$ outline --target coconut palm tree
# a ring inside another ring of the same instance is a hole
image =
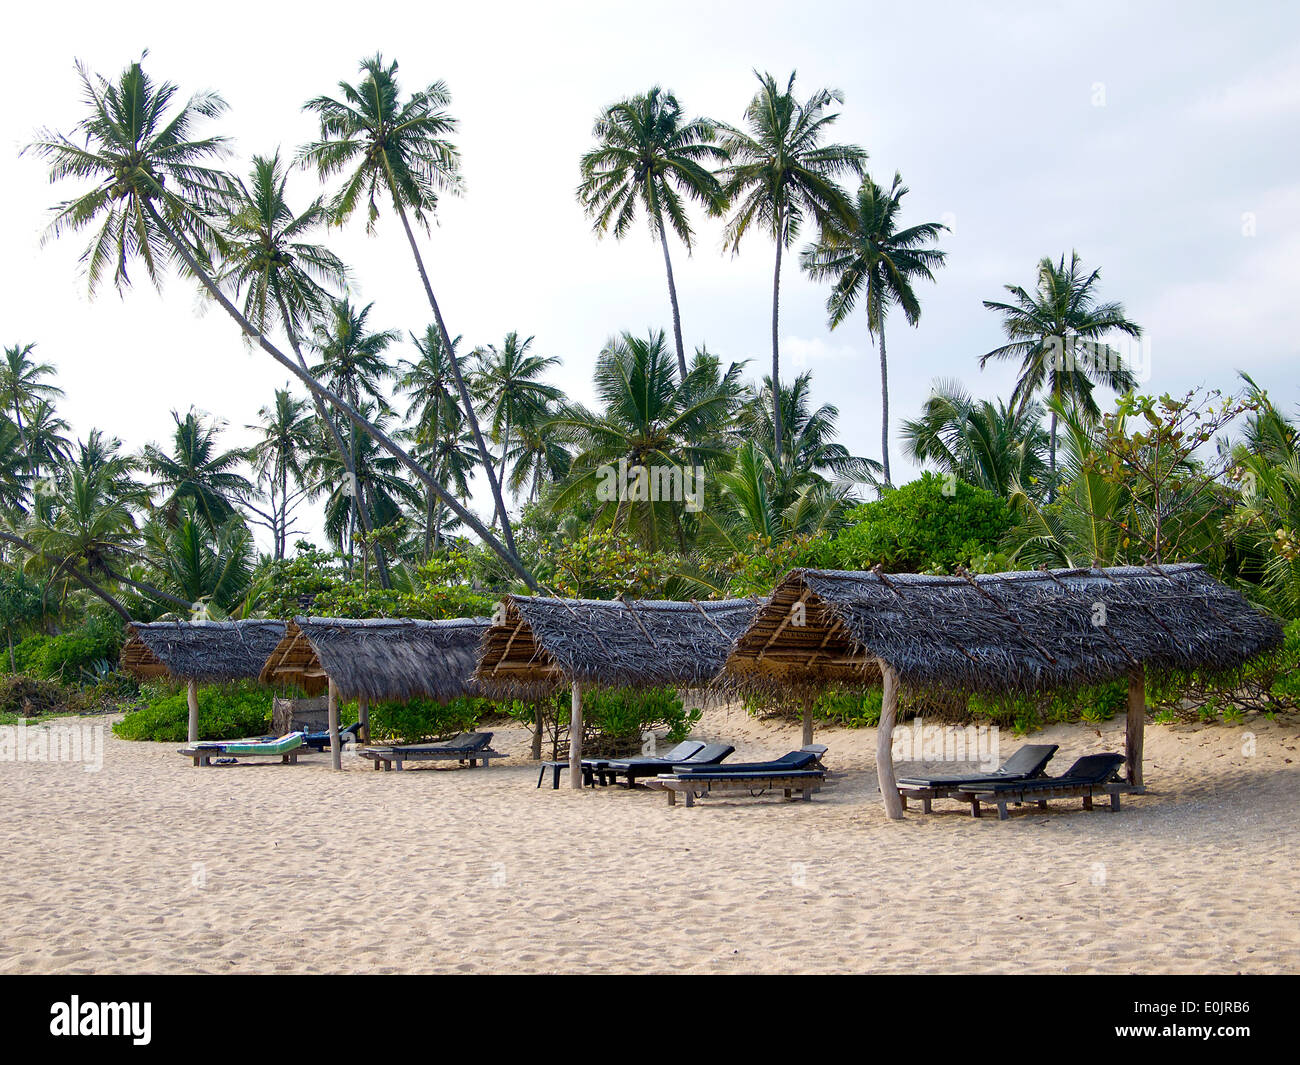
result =
[[[26,455],[28,472],[34,476],[38,473],[34,439],[24,425],[24,413],[29,413],[37,404],[63,395],[63,390],[44,379],[55,373],[54,365],[47,363],[37,363],[31,358],[35,343],[9,345],[4,350],[4,357],[0,364],[0,409],[10,415],[22,441]]]
[[[306,473],[306,464],[313,442],[313,424],[306,400],[295,397],[286,389],[276,390],[273,404],[262,407],[258,412],[259,424],[245,427],[259,434],[257,441],[249,451],[249,459],[260,480],[267,481],[270,512],[259,512],[273,537],[273,558],[285,558],[292,508],[302,495],[312,492],[315,486]],[[345,449],[340,453],[351,471],[351,460]]]
[[[685,380],[678,379],[662,330],[641,339],[626,333],[609,341],[596,362],[595,389],[604,409],[596,412],[575,405],[551,424],[577,447],[571,473],[563,488],[549,501],[552,512],[561,512],[579,499],[597,497],[599,514],[617,527],[628,526],[653,549],[670,536],[685,550],[684,500],[640,499],[635,484],[614,483],[610,498],[601,498],[601,487],[626,470],[632,483],[637,468],[680,476],[683,489],[697,469],[713,465],[731,455],[726,431],[742,392],[740,363],[723,370],[715,357],[698,352]]]
[[[176,524],[152,522],[144,530],[144,550],[154,571],[159,574],[158,584],[173,596],[195,606],[201,604],[212,616],[223,617],[234,611],[247,594],[252,582],[254,555],[252,538],[240,515],[234,514],[214,529],[190,500],[180,508]]]
[[[1005,285],[1012,302],[984,301],[984,307],[999,313],[1008,342],[980,356],[981,369],[991,360],[1020,360],[1019,378],[1011,397],[1012,405],[1024,409],[1040,391],[1057,404],[1071,404],[1087,421],[1096,422],[1101,413],[1092,393],[1095,385],[1102,384],[1121,394],[1137,386],[1135,375],[1125,366],[1120,353],[1101,339],[1116,332],[1140,339],[1143,329],[1128,318],[1121,302],[1099,302],[1095,291],[1101,271],[1084,272],[1079,254],[1073,251],[1068,266],[1063,254],[1057,263],[1046,257],[1039,261],[1037,284],[1032,294],[1019,285]],[[1058,410],[1050,405],[1048,499],[1056,497]]]
[[[653,236],[658,238],[664,255],[679,372],[683,380],[688,372],[681,331],[680,312],[666,232],[670,226],[690,253],[694,237],[685,202],[692,199],[702,204],[710,214],[722,214],[724,203],[721,185],[708,164],[724,161],[725,154],[715,143],[715,125],[705,118],[686,118],[675,95],[654,85],[649,91],[612,104],[597,118],[592,132],[599,145],[584,155],[580,163],[581,182],[576,192],[599,237],[611,232],[617,240],[626,235],[635,219],[639,205],[644,211]]]
[[[339,82],[340,99],[319,95],[304,106],[320,118],[320,140],[301,149],[301,162],[315,166],[323,179],[349,171],[330,208],[334,223],[343,224],[365,200],[368,232],[373,232],[379,213],[379,199],[388,197],[401,222],[440,336],[450,355],[450,365],[463,408],[478,447],[508,551],[515,555],[513,534],[490,453],[484,440],[466,383],[416,241],[412,220],[427,230],[441,191],[454,194],[460,191],[459,154],[448,138],[456,130],[456,120],[446,111],[451,96],[445,84],[437,81],[401,100],[396,60],[386,65],[378,53],[359,64],[364,77],[358,85]]]
[[[475,375],[475,383],[486,405],[493,411],[491,434],[501,448],[499,481],[506,483],[507,463],[514,446],[512,431],[528,431],[548,420],[548,405],[557,403],[565,397],[563,390],[536,379],[544,372],[560,364],[560,358],[529,353],[535,337],[520,338],[517,332],[511,331],[505,337],[502,346],[487,345],[476,350],[477,365]]]
[[[868,331],[879,347],[882,403],[881,441],[884,483],[890,486],[888,365],[885,338],[885,320],[890,306],[898,305],[910,326],[919,323],[920,306],[912,284],[918,278],[934,281],[933,271],[943,264],[946,253],[929,246],[946,227],[933,221],[899,229],[901,201],[908,191],[897,172],[887,192],[865,175],[854,200],[852,214],[846,221],[832,216],[817,242],[803,251],[802,266],[813,278],[830,280],[834,284],[826,305],[832,330],[846,319],[861,297],[866,313]]]
[[[744,113],[745,129],[719,124],[719,144],[730,160],[723,171],[723,193],[733,210],[725,231],[726,246],[736,253],[745,234],[756,226],[770,234],[776,244],[772,312],[772,376],[777,400],[780,392],[779,339],[779,305],[782,256],[796,238],[806,216],[810,215],[822,229],[851,215],[851,203],[835,179],[845,173],[861,174],[867,153],[857,146],[824,142],[827,130],[839,117],[830,107],[844,100],[839,90],[820,89],[802,103],[794,97],[794,72],[783,91],[771,74],[755,74],[761,86]],[[773,408],[774,437],[779,452],[783,438],[779,402]]]
[[[1009,406],[1003,399],[977,401],[955,380],[937,380],[919,418],[902,423],[905,452],[918,463],[927,463],[1007,499],[1013,490],[1023,490],[1032,494],[1044,479],[1047,433],[1042,424],[1043,408],[1036,401],[1022,408]]]
[[[156,445],[146,445],[142,453],[143,465],[155,477],[155,488],[165,495],[159,507],[168,525],[174,526],[180,519],[181,503],[192,502],[196,512],[214,531],[236,513],[235,503],[253,492],[253,485],[237,469],[249,459],[244,449],[218,450],[219,427],[214,421],[202,419],[192,408],[183,418],[177,411],[171,412],[176,425],[173,439],[173,450],[170,455]]]
[[[32,476],[39,480],[44,471],[66,460],[70,456],[71,443],[64,435],[70,428],[67,422],[58,415],[52,403],[43,398],[34,402],[28,410],[25,433],[27,440],[27,454]]]
[[[283,352],[228,297],[215,276],[210,250],[221,247],[222,237],[212,222],[235,187],[232,178],[210,165],[227,151],[224,137],[197,137],[199,122],[221,116],[227,106],[217,94],[201,93],[177,104],[177,87],[170,83],[155,84],[135,61],[113,83],[78,64],[87,111],[71,135],[43,129],[26,149],[48,163],[51,181],[80,180],[90,184],[85,192],[56,206],[46,239],[94,228],[94,238],[82,257],[92,296],[110,271],[119,291],[130,286],[129,267],[140,262],[156,287],[170,268],[196,280],[252,341],[305,385],[312,395],[328,403],[393,455],[436,494],[442,486],[390,437]],[[455,498],[445,494],[444,502],[532,589],[537,582],[516,555]]]

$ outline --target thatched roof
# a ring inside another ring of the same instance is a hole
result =
[[[751,623],[760,603],[749,599],[712,602],[632,601],[598,601],[509,595],[502,600],[502,609],[484,636],[476,678],[489,692],[502,695],[541,696],[574,681],[609,687],[698,687],[710,681],[721,667],[735,638]]]
[[[400,700],[422,697],[444,700],[478,693],[470,678],[475,669],[480,638],[489,625],[488,619],[415,620],[407,619],[354,619],[297,617],[291,621],[278,645],[265,657],[260,679],[269,684],[297,684],[313,695],[326,690],[331,677],[343,698],[367,697],[372,700]]]
[[[895,670],[904,685],[962,692],[1048,691],[1122,678],[1139,665],[1158,672],[1228,672],[1282,642],[1281,626],[1193,563],[1167,566],[1045,570],[984,575],[934,576],[802,569],[790,572],[730,653],[721,685],[742,691],[773,692],[840,686],[857,687],[880,682],[879,660]]]
[[[166,621],[130,624],[120,658],[122,668],[136,677],[147,679],[166,676],[175,679],[214,683],[258,677],[267,656],[285,633],[285,622],[271,620],[194,622]]]

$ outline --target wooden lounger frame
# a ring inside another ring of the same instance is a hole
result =
[[[1117,813],[1121,808],[1121,795],[1125,793],[1138,794],[1145,792],[1145,787],[1119,782],[1109,782],[1104,784],[1068,785],[1057,788],[1034,788],[1026,790],[1009,789],[1000,791],[973,789],[956,797],[971,803],[973,817],[982,817],[980,803],[996,805],[1000,822],[1009,819],[1007,805],[1012,804],[1020,805],[1034,803],[1040,808],[1046,809],[1049,798],[1081,798],[1083,810],[1094,810],[1094,798],[1109,797],[1109,810]]]
[[[230,753],[217,748],[213,749],[199,748],[181,748],[179,753],[192,757],[194,767],[203,767],[210,766],[212,758],[232,758],[236,759],[251,758],[273,758],[278,757],[281,764],[296,764],[299,751],[303,749],[301,747],[279,755],[270,755],[255,753]]]
[[[819,791],[824,781],[823,773],[805,773],[791,774],[751,775],[739,773],[698,778],[663,776],[645,782],[648,788],[666,791],[669,806],[676,805],[678,794],[683,795],[688,808],[693,806],[696,798],[714,794],[747,795],[755,797],[770,791],[782,791],[785,799],[791,800],[796,792],[801,801],[811,801],[812,793]]]
[[[399,771],[403,770],[403,762],[434,761],[446,761],[455,760],[463,765],[467,763],[470,768],[475,768],[481,760],[484,767],[489,767],[491,759],[505,756],[489,747],[475,750],[449,750],[441,751],[429,750],[425,751],[397,748],[381,748],[369,747],[360,751],[360,756],[373,760],[375,770],[391,771],[395,768]]]

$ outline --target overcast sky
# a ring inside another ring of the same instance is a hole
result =
[[[424,251],[449,328],[471,348],[518,330],[564,363],[555,376],[573,398],[589,401],[594,358],[611,333],[671,327],[662,256],[643,226],[625,241],[596,240],[574,198],[578,163],[601,107],[657,83],[675,92],[688,111],[736,123],[755,88],[754,68],[797,77],[798,95],[833,86],[846,96],[834,137],[866,147],[871,175],[886,185],[897,169],[910,187],[903,222],[945,221],[949,261],[933,286],[922,286],[919,328],[895,320],[889,333],[893,427],[916,413],[935,378],[958,378],[979,396],[1009,395],[1015,367],[978,369],[977,357],[999,343],[998,319],[980,305],[1010,283],[1032,285],[1037,259],[1074,250],[1101,272],[1101,296],[1119,300],[1146,331],[1151,392],[1237,387],[1236,370],[1248,369],[1287,410],[1300,399],[1297,279],[1300,275],[1300,21],[1295,4],[942,4],[790,3],[529,4],[230,3],[141,9],[75,2],[11,7],[0,51],[6,106],[0,113],[0,292],[0,341],[35,342],[67,394],[60,408],[78,436],[97,425],[135,447],[169,437],[172,411],[196,406],[229,422],[232,447],[286,377],[265,355],[246,351],[233,324],[181,282],[87,299],[79,237],[40,246],[49,206],[75,189],[49,186],[39,160],[17,155],[39,125],[68,131],[83,113],[73,60],[113,77],[145,48],[153,78],[221,92],[231,106],[219,129],[235,141],[230,167],[243,172],[249,154],[294,150],[316,132],[301,103],[357,76],[357,60],[376,51],[399,60],[407,90],[443,78],[452,91],[467,194],[445,201]],[[696,253],[673,247],[685,342],[749,364],[754,379],[770,366],[771,241],[754,232],[736,257],[721,252],[721,224],[699,219]],[[879,457],[879,366],[861,316],[828,331],[823,288],[787,268],[781,310],[784,375],[812,369],[815,399],[840,406],[844,441],[854,452]],[[429,314],[398,223],[386,216],[371,238],[359,222],[329,239],[355,272],[357,296],[374,303],[373,325],[421,332]],[[314,174],[298,173],[289,188],[300,205],[321,191]],[[913,472],[894,446],[895,481]]]

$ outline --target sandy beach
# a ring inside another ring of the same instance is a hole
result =
[[[379,773],[350,756],[341,775],[328,770],[328,755],[307,755],[295,767],[261,763],[197,770],[169,744],[128,743],[106,736],[102,770],[55,762],[2,762],[0,973],[504,972],[1271,973],[1300,971],[1300,832],[1295,813],[1300,784],[1300,725],[1251,717],[1244,726],[1147,726],[1145,795],[1127,798],[1122,812],[1082,812],[1077,801],[977,821],[954,802],[889,823],[876,795],[873,730],[820,729],[834,783],[809,803],[712,798],[688,810],[644,790],[538,791],[525,730],[497,728],[494,747],[510,756],[487,770],[444,768]],[[710,709],[694,736],[733,743],[740,758],[773,756],[800,745],[797,729],[754,721],[736,707]],[[1059,725],[1032,738],[1061,744],[1056,773],[1083,752],[1123,749],[1122,721],[1100,727]]]

